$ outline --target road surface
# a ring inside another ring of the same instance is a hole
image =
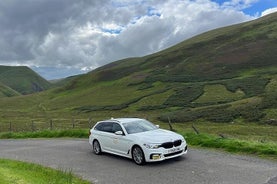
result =
[[[83,139],[27,139],[23,140],[0,140],[0,158],[7,158],[37,163],[54,168],[64,170],[69,170],[79,176],[96,184],[136,184],[140,183],[147,184],[183,184],[273,184],[277,184],[277,161],[264,160],[252,157],[235,155],[214,151],[202,149],[189,149],[188,155],[184,156],[180,158],[157,163],[153,163],[142,166],[138,166],[128,159],[108,154],[98,155],[94,155],[87,140]]]

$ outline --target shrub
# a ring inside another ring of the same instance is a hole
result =
[[[230,122],[232,121],[239,116],[239,115],[238,111],[233,110],[229,108],[231,106],[229,105],[222,105],[220,106],[203,108],[190,110],[191,109],[185,109],[173,112],[162,114],[159,118],[160,120],[166,122],[168,118],[168,117],[174,122],[184,122],[193,121],[201,118],[209,121],[218,122]]]
[[[138,111],[146,111],[153,110],[164,109],[167,107],[164,105],[156,105],[154,106],[143,106],[138,109]]]
[[[165,102],[164,105],[171,106],[191,106],[191,104],[189,104],[203,94],[203,86],[201,85],[188,85],[176,89],[175,94],[171,95]]]
[[[228,80],[225,82],[223,82],[223,85],[225,85],[227,89],[233,92],[236,92],[236,90],[241,89],[246,95],[246,97],[250,97],[259,95],[264,93],[266,85],[268,84],[269,80],[268,78],[262,78],[258,76],[254,76],[256,77],[251,77],[242,79],[238,79]]]

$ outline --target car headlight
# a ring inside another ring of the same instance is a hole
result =
[[[160,146],[160,144],[143,144],[146,148],[151,149],[158,149]]]

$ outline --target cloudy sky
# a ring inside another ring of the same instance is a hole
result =
[[[24,65],[30,67],[47,79],[56,79],[87,72],[113,61],[128,57],[143,56],[166,48],[200,33],[220,27],[255,19],[277,10],[277,0],[272,0],[0,0],[0,65],[10,65],[15,66]]]

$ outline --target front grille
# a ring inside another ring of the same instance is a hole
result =
[[[173,146],[176,147],[180,146],[182,144],[182,140],[176,140],[173,142],[168,142],[161,144],[160,148],[161,147],[162,147],[166,149],[173,148]]]
[[[168,154],[165,154],[164,157],[168,157],[179,154],[183,152],[183,150],[180,151]]]
[[[173,142],[168,142],[164,143],[160,146],[166,149],[172,148],[173,146]]]
[[[182,141],[181,140],[177,140],[175,141],[174,142],[174,146],[177,147],[181,145]]]

